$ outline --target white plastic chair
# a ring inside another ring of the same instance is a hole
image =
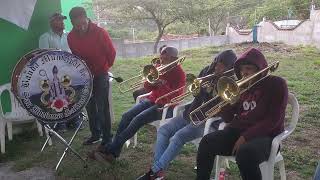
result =
[[[166,118],[166,113],[167,115],[168,108],[164,108],[163,110],[161,119],[154,121],[150,123],[149,124],[155,127],[156,127],[157,130],[164,124],[166,123],[174,117],[176,117],[178,114],[179,109],[179,105],[178,105],[174,108],[173,112],[173,116],[169,118]],[[152,93],[148,93],[141,95],[137,97],[136,102],[137,105],[140,101],[141,100],[151,94]],[[137,133],[134,135],[133,140],[134,142],[133,147],[134,149],[137,145]],[[126,145],[127,147],[131,144],[130,139],[126,141]]]
[[[40,123],[33,116],[29,115],[27,111],[22,107],[11,91],[11,85],[12,84],[8,83],[1,86],[0,87],[0,135],[1,153],[5,153],[5,128],[7,125],[8,136],[8,140],[12,140],[13,136],[12,129],[12,123],[18,123],[16,124],[29,122],[36,121],[38,130],[40,136],[43,136],[42,127]],[[8,91],[10,96],[11,106],[11,111],[9,112],[3,112],[1,100],[1,95],[6,91]]]
[[[298,121],[299,115],[299,105],[297,100],[295,96],[291,93],[289,93],[288,98],[288,102],[292,107],[292,112],[290,122],[289,124],[282,133],[277,136],[273,139],[269,158],[268,160],[264,162],[259,165],[262,177],[262,180],[273,180],[274,178],[274,167],[276,163],[278,163],[280,171],[281,180],[285,180],[286,178],[285,168],[284,161],[283,157],[280,151],[278,153],[278,149],[281,144],[282,140],[283,140],[289,136],[294,130]],[[215,179],[218,179],[219,172],[221,165],[221,163],[227,160],[234,162],[235,162],[235,157],[233,156],[216,156],[215,163],[216,163],[215,174]],[[210,126],[211,122],[207,122],[205,126]],[[205,134],[208,134],[208,130],[206,128]]]
[[[111,122],[114,122],[114,115],[113,106],[112,91],[113,77],[112,79],[113,75],[111,72],[108,72],[109,76],[110,76],[109,79],[109,91],[108,98],[109,104],[109,108],[111,120]]]

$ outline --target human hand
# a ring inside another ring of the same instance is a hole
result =
[[[236,142],[233,148],[232,153],[234,156],[235,154],[241,145],[245,143],[246,141],[244,137],[242,136],[240,136]]]

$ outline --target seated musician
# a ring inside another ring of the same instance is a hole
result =
[[[90,154],[89,153],[89,157],[94,158],[99,161],[107,161],[109,162],[120,156],[121,151],[122,147],[127,140],[134,136],[135,133],[145,124],[153,122],[161,117],[161,112],[159,109],[164,105],[172,98],[183,93],[183,89],[175,94],[171,97],[162,101],[155,103],[156,99],[161,96],[181,87],[185,85],[186,77],[181,65],[177,65],[174,67],[170,67],[168,72],[160,76],[156,83],[153,84],[146,82],[143,84],[146,89],[151,91],[151,94],[147,98],[142,100],[122,115],[122,118],[119,124],[118,129],[112,143],[106,144],[104,148],[97,148],[97,151]],[[178,51],[176,48],[168,46],[162,50],[160,57],[161,61],[161,65],[165,65],[170,63],[178,59]]]
[[[150,92],[150,90],[145,89],[147,88],[141,87],[139,88],[133,92],[133,97],[135,102],[137,98],[139,96]],[[168,45],[164,45],[160,47],[159,50],[159,54],[160,54],[163,48],[167,46]],[[161,62],[155,62],[155,65],[158,65],[156,64]]]
[[[230,156],[234,155],[243,180],[258,180],[262,178],[260,173],[259,164],[268,159],[273,138],[284,130],[284,123],[285,111],[287,103],[288,91],[286,81],[280,77],[274,76],[269,76],[259,82],[256,81],[267,74],[262,72],[258,77],[251,79],[249,83],[257,82],[240,96],[239,100],[232,105],[228,105],[223,108],[219,114],[225,122],[229,123],[226,128],[209,134],[203,137],[199,146],[197,158],[197,180],[209,180],[216,155]],[[234,68],[236,75],[239,79],[247,77],[256,73],[260,70],[267,67],[267,62],[264,56],[259,50],[252,48],[242,54],[239,59],[235,62]]]
[[[199,138],[203,136],[204,127],[204,123],[199,126],[194,126],[190,121],[189,116],[189,112],[201,105],[204,102],[212,98],[212,92],[208,92],[205,88],[201,88],[199,95],[195,97],[191,104],[186,107],[183,115],[175,117],[167,123],[160,127],[157,133],[157,139],[155,147],[154,162],[149,171],[145,174],[138,178],[139,179],[149,180],[158,178],[159,179],[164,178],[164,171],[168,166],[171,161],[178,155],[184,144],[193,140]],[[200,73],[198,77],[206,76],[213,73],[220,74],[225,71],[233,68],[233,64],[237,58],[235,54],[232,50],[226,50],[217,55],[213,60],[211,64],[205,67]],[[217,120],[218,125],[222,120]]]

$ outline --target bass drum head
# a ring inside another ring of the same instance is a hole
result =
[[[36,56],[37,56],[42,53],[48,51],[47,49],[36,49],[26,54],[22,57],[21,57],[19,61],[15,66],[14,70],[12,74],[11,81],[11,90],[16,97],[17,97],[17,83],[21,72],[25,65],[28,61],[30,59]]]
[[[41,121],[45,123],[65,122],[71,119],[80,113],[90,99],[93,85],[92,76],[89,69],[84,62],[78,57],[68,52],[59,50],[45,49],[40,49],[31,52],[22,57],[15,68],[12,77],[12,91],[24,108],[32,115]]]

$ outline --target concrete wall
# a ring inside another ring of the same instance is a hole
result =
[[[311,10],[310,19],[302,22],[294,28],[290,29],[282,29],[280,28],[272,22],[263,20],[259,25],[258,28],[258,42],[282,42],[286,44],[293,45],[312,45],[316,46],[320,49],[320,10]],[[229,41],[229,43],[238,43],[252,41],[252,32],[247,34],[241,34],[239,30],[237,30],[232,27],[227,27],[226,30]]]
[[[226,31],[227,32],[226,34],[228,37],[228,43],[232,44],[237,43],[248,42],[252,42],[253,40],[253,34],[251,30],[246,30],[245,32],[241,32],[229,26],[227,26]]]
[[[227,36],[221,35],[222,36],[202,37],[189,39],[177,40],[164,41],[160,41],[159,46],[159,47],[165,44],[169,46],[171,46],[176,47],[179,51],[191,48],[209,46],[219,46],[224,45],[228,43],[228,39]],[[131,58],[144,56],[153,54],[153,50],[154,42],[132,43],[128,44],[124,44],[123,41],[119,40],[113,40],[113,42],[116,48],[118,58]]]

